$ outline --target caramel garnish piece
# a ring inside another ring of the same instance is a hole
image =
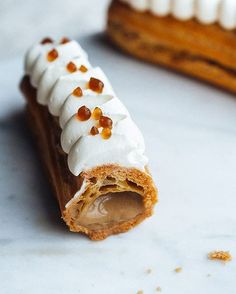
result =
[[[113,122],[112,121],[109,117],[105,116],[101,116],[99,120],[99,125],[104,128],[108,128],[111,129],[112,127]]]
[[[102,111],[99,107],[95,107],[95,108],[92,113],[92,118],[96,120],[99,120],[102,115]]]
[[[56,49],[52,49],[52,50],[48,52],[47,57],[47,58],[49,62],[53,62],[54,60],[58,58],[58,51]]]
[[[104,83],[98,79],[91,77],[88,84],[88,88],[98,93],[102,93],[104,87]]]
[[[80,71],[84,73],[88,71],[87,67],[86,67],[83,65],[82,64],[79,68]]]
[[[231,256],[230,252],[226,251],[213,251],[208,254],[208,258],[212,260],[217,260],[225,262],[231,261],[232,260],[232,256]]]
[[[53,40],[51,38],[47,37],[43,39],[42,39],[41,43],[42,45],[50,43],[53,43]]]
[[[63,37],[60,42],[60,44],[65,44],[71,41],[70,40],[70,39],[66,37]]]
[[[75,72],[76,70],[77,72],[77,67],[76,66],[73,62],[69,62],[67,65],[67,70],[71,73]]]
[[[102,138],[105,139],[109,139],[111,137],[112,133],[110,128],[103,128],[101,134]]]
[[[77,97],[82,97],[83,96],[83,92],[81,88],[79,87],[78,87],[74,89],[72,94]]]
[[[90,134],[94,136],[100,133],[99,132],[99,131],[97,127],[93,126],[90,131]]]
[[[84,121],[88,120],[91,116],[91,112],[89,108],[88,109],[85,105],[79,108],[77,113],[77,117],[80,121]]]
[[[182,267],[178,267],[173,270],[177,273],[180,273],[182,271]]]

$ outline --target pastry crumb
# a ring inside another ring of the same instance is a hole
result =
[[[226,262],[228,262],[232,260],[232,257],[229,251],[213,251],[209,253],[208,254],[208,259],[212,260],[216,260]]]
[[[151,267],[150,269],[149,267],[146,271],[147,274],[150,274],[152,271]]]
[[[157,287],[156,290],[157,292],[161,292],[162,291],[161,287]]]
[[[173,270],[177,273],[180,273],[182,271],[182,267],[178,267]]]
[[[143,294],[145,293],[141,290],[140,290],[136,293],[139,294]]]

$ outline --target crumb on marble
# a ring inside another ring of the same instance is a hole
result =
[[[173,270],[177,273],[180,273],[182,271],[182,267],[178,267]]]
[[[208,254],[208,259],[212,260],[216,260],[226,262],[228,262],[232,260],[232,257],[229,251],[213,251],[209,253]]]
[[[141,290],[140,290],[136,293],[139,294],[143,294],[145,293]]]
[[[149,267],[146,271],[147,274],[150,274],[152,271],[151,267],[150,269]]]
[[[157,292],[161,292],[162,291],[161,287],[158,286],[156,289]]]
[[[207,274],[207,277],[211,277],[211,274]]]

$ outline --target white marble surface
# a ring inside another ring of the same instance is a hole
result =
[[[0,0],[0,34],[1,38],[0,53],[0,61],[15,57],[18,55],[23,54],[30,44],[37,41],[46,35],[58,38],[64,34],[65,36],[70,35],[71,38],[84,36],[93,31],[102,29],[106,20],[106,12],[107,6],[110,0],[58,0],[54,1],[44,0],[26,0],[22,1],[12,0]]]
[[[159,203],[156,207],[155,215],[130,232],[116,236],[100,242],[92,242],[82,236],[69,232],[59,217],[58,209],[32,143],[24,117],[24,102],[17,88],[22,72],[20,58],[5,61],[1,63],[0,80],[0,192],[0,221],[1,225],[0,242],[0,277],[1,293],[8,294],[59,294],[92,293],[111,294],[136,294],[138,290],[143,290],[145,294],[157,293],[155,289],[160,285],[163,294],[209,294],[236,293],[236,212],[236,97],[195,81],[135,60],[123,55],[107,44],[102,36],[98,34],[81,39],[81,43],[88,52],[93,65],[101,65],[110,78],[116,90],[127,106],[144,134],[152,172],[159,189]],[[230,250],[235,257],[233,261],[225,265],[207,260],[206,256],[208,252],[215,249]],[[184,269],[181,273],[175,273],[174,269],[180,266]]]

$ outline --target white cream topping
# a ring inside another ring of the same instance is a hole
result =
[[[146,10],[147,8],[148,10],[148,1],[144,0],[130,0],[130,5],[136,9],[142,11]],[[128,2],[127,0],[126,2]]]
[[[76,114],[74,114],[68,121],[63,129],[61,136],[61,145],[64,152],[69,153],[70,150],[73,145],[81,136],[85,136],[89,134],[89,132],[92,127],[97,125],[97,121],[93,119],[90,119],[86,121],[84,121],[78,124],[78,119]],[[118,121],[125,118],[125,116],[119,115],[114,115],[112,116],[113,126],[115,126]]]
[[[192,18],[194,15],[194,4],[195,0],[177,0],[173,2],[172,11],[171,11],[173,15],[177,18],[182,20],[186,20]]]
[[[69,75],[59,77],[54,86],[50,94],[48,101],[48,105],[50,113],[54,115],[59,116],[61,108],[65,101],[71,94],[75,88],[79,86],[87,94],[96,95],[96,93],[90,90],[86,90],[87,88],[87,84],[90,78],[94,77],[103,81],[104,85],[104,89],[103,94],[110,94],[114,95],[114,92],[108,80],[100,68],[96,67],[89,69],[85,74],[79,71]]]
[[[48,60],[47,56],[49,51],[47,50],[42,50],[36,59],[33,65],[30,73],[31,83],[34,87],[38,87],[38,84],[41,77],[44,72],[50,65],[64,62],[68,62],[73,58],[82,56],[86,58],[87,57],[85,52],[84,51],[76,41],[71,41],[69,42],[64,44],[60,44],[52,47],[52,48],[57,50],[59,57],[60,58],[57,58],[53,61],[48,61]]]
[[[165,16],[169,14],[171,10],[169,9],[171,8],[170,3],[171,0],[150,0],[150,5],[149,9],[151,10],[153,14],[160,16]]]
[[[79,175],[81,171],[93,168],[93,167],[106,164],[116,164],[127,167],[133,167],[144,171],[144,167],[147,163],[147,158],[143,154],[143,150],[137,149],[137,145],[134,140],[129,139],[127,136],[123,135],[113,134],[108,140],[104,140],[101,136],[84,136],[79,139],[73,146],[70,151],[68,155],[68,164],[71,171],[75,176]],[[88,146],[91,148],[88,151]]]
[[[59,78],[63,76],[70,75],[72,74],[68,71],[67,66],[68,62],[62,61],[63,62],[58,62],[47,67],[47,68],[41,76],[37,90],[37,101],[41,104],[46,105],[48,104],[49,96],[50,92],[51,92],[54,85],[58,79]],[[83,57],[77,57],[79,58],[72,59],[71,62],[78,68],[82,65],[89,69],[91,66],[88,61],[87,58]]]
[[[236,29],[236,0],[121,0],[121,1],[129,4],[133,8],[140,11],[149,10],[154,14],[160,16],[165,16],[170,14],[180,20],[187,20],[196,17],[198,21],[204,24],[210,24],[216,22],[225,29]]]
[[[60,117],[59,121],[62,128],[65,124],[71,117],[76,111],[75,110],[82,106],[86,104],[87,107],[92,107],[99,106],[104,103],[108,101],[107,95],[111,95],[113,96],[115,95],[111,85],[105,75],[100,68],[95,68],[90,70],[87,74],[82,77],[82,82],[80,86],[83,91],[84,95],[81,99],[79,99],[72,94],[68,96],[64,103],[61,107],[60,113]],[[104,82],[104,88],[102,94],[102,95],[95,92],[91,90],[87,89],[87,84],[91,77],[94,77]],[[81,77],[80,80],[81,82]]]
[[[92,109],[93,109],[97,106],[105,113],[110,113],[117,114],[121,112],[122,113],[128,116],[128,112],[124,105],[123,105],[117,97],[110,94],[102,94],[98,95],[91,91],[87,90],[86,90],[83,97],[79,98],[73,95],[68,96],[61,108],[60,116],[59,121],[61,127],[64,128],[65,125],[70,118],[76,113],[77,109],[82,106],[86,104],[86,106]]]
[[[236,1],[228,0],[226,0],[221,3],[219,14],[219,21],[222,26],[227,29],[232,29],[236,28]]]
[[[199,0],[197,1],[196,12],[196,16],[199,21],[200,22],[204,24],[210,24],[215,22],[218,20],[219,10],[219,5],[221,1],[222,0],[213,0],[209,1],[203,0]]]
[[[101,69],[97,67],[93,68],[90,64],[84,51],[75,41],[71,41],[65,44],[41,44],[32,46],[26,55],[25,64],[25,71],[30,77],[31,82],[33,86],[37,87],[37,99],[39,103],[47,106],[51,114],[59,117],[59,121],[62,128],[61,139],[61,144],[62,148],[68,155],[68,163],[70,171],[77,176],[84,170],[106,164],[119,164],[126,167],[134,167],[144,171],[148,161],[144,154],[145,148],[142,134],[132,120],[126,108],[116,96],[108,79]],[[98,121],[92,118],[85,121],[78,120],[77,112],[80,107],[84,105],[92,111],[98,106],[102,111],[104,116],[107,116],[113,120],[112,133],[110,139],[104,139],[101,135],[102,127],[98,126]],[[91,78],[96,78],[103,82],[104,86],[101,94],[88,89],[88,83]],[[85,72],[77,71],[70,73],[67,68],[68,62],[73,62],[78,68],[82,65],[89,69]],[[47,54],[54,47],[58,53],[58,57],[52,62],[47,61]],[[83,95],[80,97],[75,96],[72,91],[78,87],[82,89]],[[100,133],[94,136],[89,133],[93,126],[97,126]],[[85,186],[83,185],[80,191],[75,194],[76,197],[81,194]]]
[[[94,93],[86,94],[79,98],[72,94],[67,98],[61,109],[61,112],[59,120],[60,125],[63,129],[67,122],[77,111],[81,106],[86,105],[86,107],[90,108],[91,109],[95,108],[97,106],[102,107],[104,103],[108,102],[109,100],[113,99],[113,96],[109,95],[95,95],[97,94],[92,95],[90,95]]]
[[[25,56],[25,66],[24,64],[25,73],[31,75],[32,70],[34,63],[35,65],[36,60],[39,56],[39,55],[52,49],[53,45],[53,44],[50,43],[42,45],[37,43],[31,47],[30,47]]]

